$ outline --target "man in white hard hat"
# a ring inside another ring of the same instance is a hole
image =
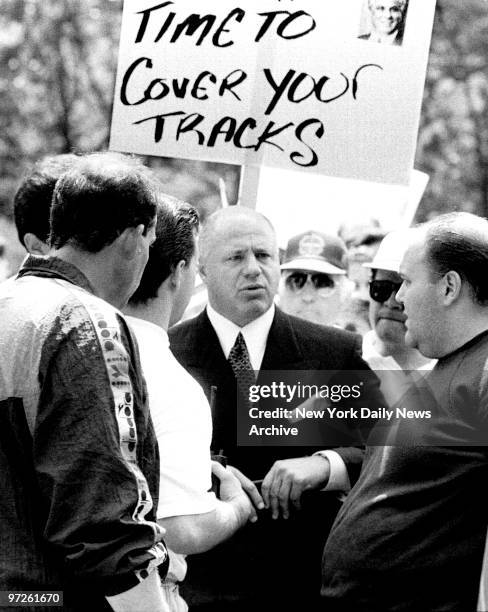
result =
[[[369,285],[369,315],[371,331],[365,334],[363,341],[363,357],[374,370],[406,370],[431,369],[436,361],[424,357],[417,349],[407,346],[405,342],[406,329],[405,325],[406,317],[403,305],[395,299],[396,294],[402,284],[402,280],[399,274],[399,266],[405,252],[412,242],[416,231],[412,229],[403,229],[391,232],[384,237],[375,256],[371,262],[362,265],[371,270],[371,279]]]

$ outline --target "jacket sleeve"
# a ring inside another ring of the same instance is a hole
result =
[[[128,590],[146,578],[155,566],[167,566],[167,552],[162,539],[162,530],[154,520],[155,511],[147,482],[142,470],[158,469],[156,446],[151,461],[147,460],[148,439],[153,433],[142,393],[134,388],[134,371],[115,312],[97,313],[94,319],[84,315],[81,307],[76,325],[71,324],[75,316],[59,317],[58,327],[52,330],[44,342],[39,373],[41,390],[33,441],[34,461],[44,505],[44,536],[53,553],[77,580],[91,584],[108,596]]]

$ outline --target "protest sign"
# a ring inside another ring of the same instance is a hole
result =
[[[435,0],[410,0],[400,44],[382,44],[362,37],[368,0],[321,0],[247,0],[239,5],[233,0],[206,0],[205,4],[190,0],[125,0],[110,145],[112,149],[152,155],[260,166],[264,165],[379,182],[407,184],[413,163]]]
[[[359,222],[369,219],[376,219],[383,230],[387,231],[410,226],[428,182],[428,174],[415,170],[411,171],[409,186],[377,183],[293,172],[275,168],[262,168],[260,176],[256,208],[270,219],[276,229],[279,245],[284,247],[291,236],[315,228],[325,232],[334,234],[347,222]]]

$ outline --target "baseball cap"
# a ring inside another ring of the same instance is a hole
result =
[[[410,228],[392,231],[385,236],[380,245],[372,261],[362,264],[366,268],[387,270],[399,273],[400,264],[406,251],[413,242],[415,234],[415,229]]]
[[[294,269],[299,270],[305,270],[328,274],[346,275],[347,271],[347,252],[345,244],[339,237],[315,231],[307,231],[291,238],[288,242],[284,256],[284,260],[281,269],[286,270]]]

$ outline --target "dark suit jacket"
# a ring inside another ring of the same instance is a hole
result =
[[[267,510],[261,514],[256,524],[247,526],[227,542],[204,554],[189,558],[189,571],[182,590],[189,603],[208,601],[226,601],[225,610],[237,609],[237,600],[242,607],[261,605],[263,610],[283,599],[285,605],[296,599],[304,609],[314,609],[312,601],[303,607],[303,596],[318,597],[320,586],[320,558],[325,539],[339,506],[337,495],[333,493],[315,492],[304,499],[304,508],[287,521],[272,521]],[[202,386],[211,404],[214,429],[212,447],[214,452],[224,452],[229,462],[252,479],[263,479],[275,460],[307,455],[318,449],[297,447],[236,447],[236,405],[237,389],[234,374],[222,350],[217,336],[205,312],[171,329],[169,334],[172,351],[180,362]],[[303,372],[321,370],[361,370],[369,368],[360,357],[361,345],[359,336],[339,329],[318,325],[287,315],[277,309],[268,337],[261,370],[299,370]],[[352,481],[358,477],[363,452],[357,448],[336,449],[345,461]]]

